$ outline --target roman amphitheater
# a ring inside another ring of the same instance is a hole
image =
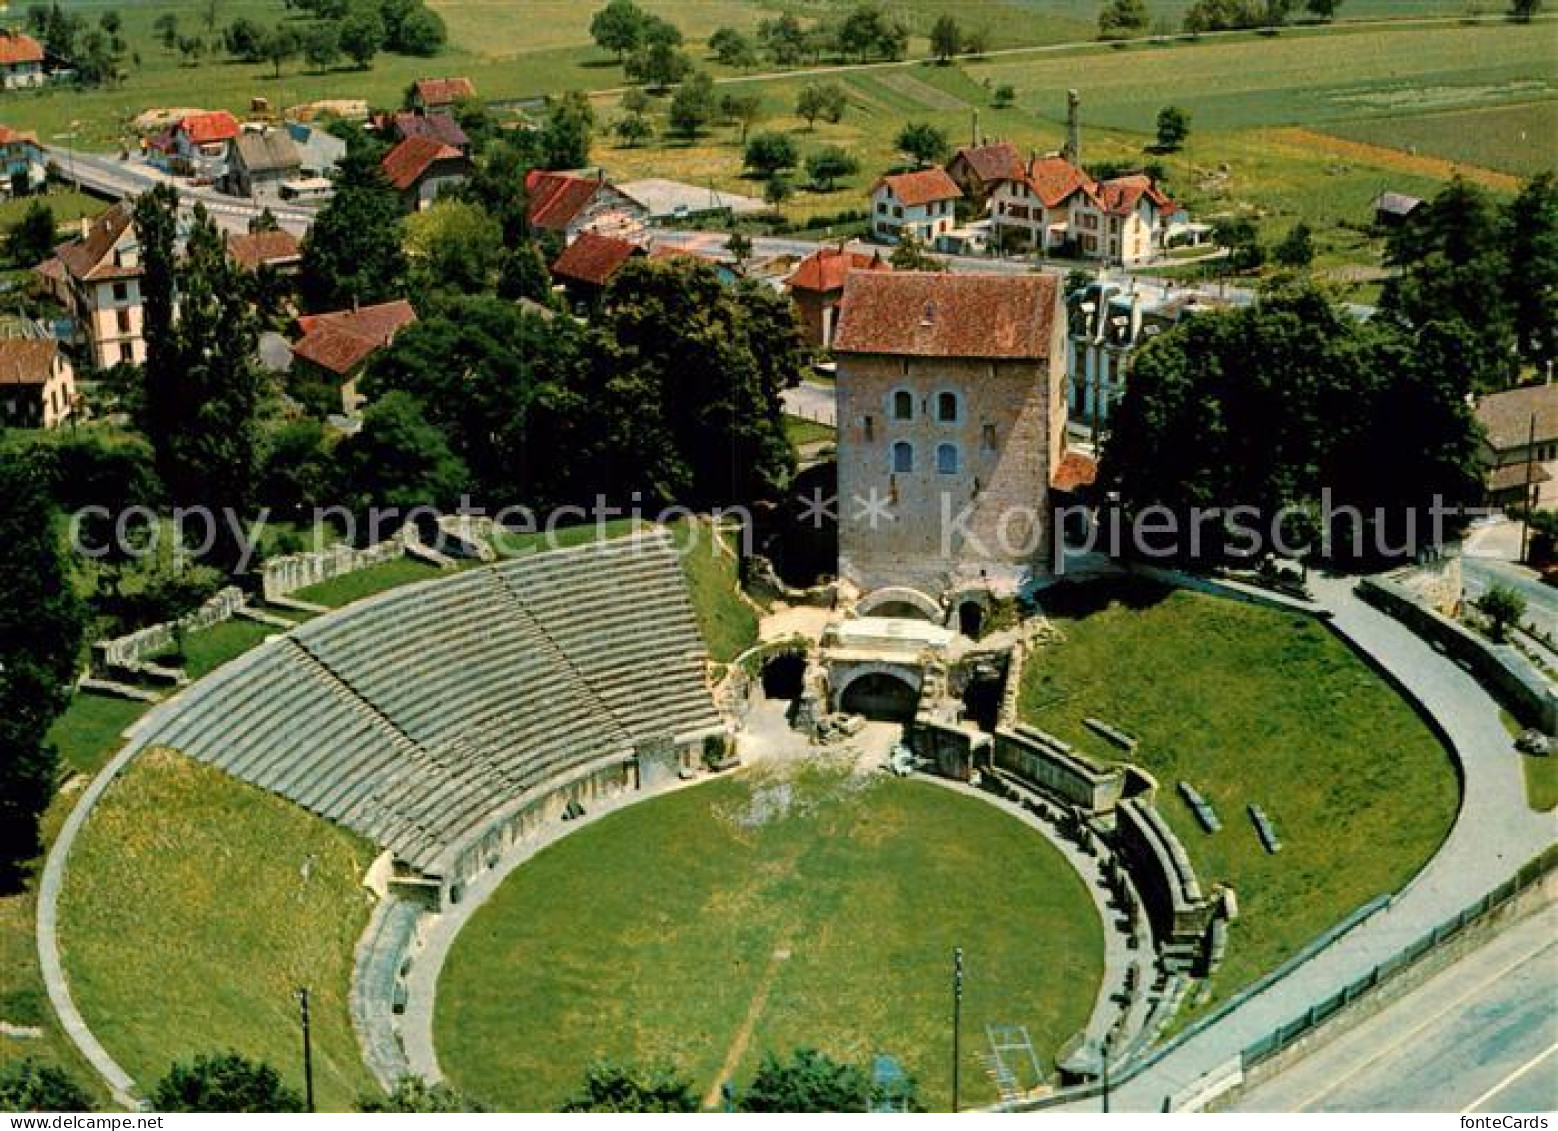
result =
[[[809,1044],[864,1065],[884,1054],[909,1067],[930,1107],[950,1106],[952,948],[967,958],[960,1106],[1018,1108],[1094,1104],[1107,1086],[1141,1108],[1200,1107],[1229,1079],[1344,1005],[1354,981],[1468,905],[1550,838],[1540,815],[1507,810],[1511,760],[1489,736],[1491,704],[1464,673],[1337,583],[1304,598],[1180,578],[1101,577],[1039,593],[1035,604],[907,591],[791,591],[763,571],[747,592],[720,592],[762,623],[741,654],[711,659],[703,582],[667,530],[647,528],[571,548],[477,560],[329,611],[296,600],[263,642],[151,708],[75,808],[49,859],[39,914],[39,953],[53,1004],[72,1040],[121,1102],[141,1103],[171,1058],[230,1046],[294,1070],[296,985],[315,993],[322,1104],[339,1108],[407,1073],[450,1080],[497,1107],[555,1107],[596,1057],[671,1062],[716,1106],[765,1053]],[[203,825],[156,801],[174,781]]]

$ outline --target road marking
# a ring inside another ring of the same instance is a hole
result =
[[[1510,1073],[1467,1106],[1461,1109],[1459,1115],[1473,1112],[1488,1100],[1514,1083],[1548,1057],[1558,1050],[1558,1041]]]
[[[1332,1080],[1322,1089],[1295,1106],[1296,1111],[1306,1111],[1316,1102],[1331,1094],[1358,1074],[1409,1042],[1424,1030],[1455,1010],[1466,1000],[1504,977],[1512,971],[1558,945],[1558,942],[1548,941],[1535,950],[1524,953],[1518,958],[1501,967],[1493,974],[1475,984],[1448,1002],[1414,1026],[1400,1034],[1394,1041],[1377,1049],[1374,1054],[1360,1061]]]

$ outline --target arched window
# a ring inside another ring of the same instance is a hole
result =
[[[957,445],[949,443],[942,443],[937,446],[936,453],[937,473],[948,475],[956,475],[959,471],[959,453]]]
[[[936,418],[939,423],[958,423],[961,418],[961,406],[959,394],[952,391],[942,391],[937,394],[936,401]]]
[[[914,401],[913,394],[907,390],[900,389],[893,392],[891,399],[891,406],[892,418],[896,421],[908,421],[913,419],[914,411]]]
[[[913,445],[906,441],[897,441],[892,446],[892,469],[895,474],[903,474],[912,473],[914,469],[914,456]]]

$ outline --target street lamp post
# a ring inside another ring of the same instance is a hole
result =
[[[300,987],[296,993],[300,1010],[306,1109],[310,1114],[315,1111],[311,1042],[310,993],[308,987]]]
[[[963,994],[963,953],[961,947],[954,948],[952,1063],[952,1112],[958,1112],[960,1105],[960,1046],[961,1014]]]

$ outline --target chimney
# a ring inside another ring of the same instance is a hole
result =
[[[979,127],[980,123],[980,112],[978,107],[974,107],[972,111],[971,145],[977,147],[980,143]]]
[[[1080,144],[1080,94],[1075,88],[1067,91],[1068,110],[1067,117],[1067,139],[1065,153],[1066,158],[1074,165],[1080,166],[1082,162]]]

